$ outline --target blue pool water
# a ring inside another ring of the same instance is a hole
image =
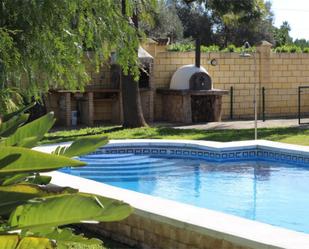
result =
[[[199,160],[191,160],[154,157],[145,155],[123,154],[112,155],[108,154],[83,156],[79,159],[88,163],[86,167],[75,169],[65,169],[64,172],[105,183],[118,187],[198,206],[219,211],[302,232],[309,233],[309,167],[296,166],[262,161],[242,162],[216,163]]]

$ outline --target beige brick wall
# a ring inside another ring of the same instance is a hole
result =
[[[260,119],[262,115],[262,99],[261,97],[262,87],[265,87],[265,110],[266,118],[287,117],[297,117],[298,105],[298,87],[301,86],[309,85],[309,54],[303,53],[296,53],[292,54],[286,53],[272,53],[269,44],[263,43],[251,57],[240,57],[238,53],[202,53],[201,59],[201,63],[208,71],[212,78],[214,88],[228,90],[233,87],[234,91],[233,104],[233,115],[234,119],[248,119],[253,117],[254,111],[253,101],[254,91],[254,84],[257,83],[258,103],[258,108]],[[153,73],[151,79],[151,87],[153,91],[150,95],[144,91],[142,94],[142,103],[145,114],[147,120],[162,120],[164,105],[163,96],[155,93],[156,88],[168,88],[173,74],[179,67],[188,64],[194,64],[195,56],[195,52],[170,52],[166,51],[164,46],[157,46],[153,43],[144,48],[146,48],[154,57]],[[110,67],[107,65],[102,66],[99,72],[95,72],[94,68],[88,65],[87,69],[91,77],[90,83],[100,88],[110,88],[112,85],[110,74]],[[94,115],[97,120],[108,120],[112,119],[112,103],[108,102],[101,103],[97,102],[95,105],[95,111]],[[223,120],[230,119],[230,95],[223,96],[222,107]],[[303,90],[302,101],[302,112],[309,115],[309,89]],[[55,100],[48,104],[63,118],[62,123],[65,123],[65,111],[60,109],[56,110]],[[208,64],[208,61],[213,58],[217,59],[218,65],[214,67]],[[61,98],[55,96],[56,102],[61,102]],[[75,101],[72,101],[72,110],[74,110]]]
[[[224,237],[218,232],[214,237],[214,233],[202,228],[175,221],[170,222],[167,218],[161,217],[153,214],[149,215],[136,214],[134,213],[124,220],[119,222],[108,222],[95,225],[83,225],[82,228],[103,236],[136,248],[153,249],[252,249],[257,247],[243,245],[241,244],[247,244],[240,239],[236,242],[229,241],[229,236]],[[261,248],[264,247],[261,243]]]
[[[201,63],[203,67],[205,67],[212,77],[213,87],[219,89],[229,90],[232,85],[234,88],[234,110],[235,118],[245,118],[250,116],[253,112],[253,103],[254,81],[258,82],[259,73],[259,59],[257,54],[255,63],[253,58],[241,58],[238,53],[203,53],[201,57]],[[154,81],[157,88],[168,88],[172,76],[176,69],[187,64],[194,64],[195,56],[194,52],[161,52],[156,55],[154,67]],[[229,117],[230,109],[230,96],[227,95],[223,97],[223,116],[225,119]],[[161,106],[160,96],[156,95],[156,99],[155,110],[156,118],[160,119],[161,111],[162,107]],[[207,61],[215,57],[219,63],[216,67],[210,66]],[[256,73],[254,72],[256,68]]]
[[[309,85],[309,54],[284,54],[274,53],[270,51],[270,46],[261,46],[255,54],[251,57],[240,57],[238,53],[202,53],[201,60],[202,66],[206,68],[212,77],[214,88],[228,90],[232,87],[234,88],[233,109],[234,119],[241,119],[252,118],[254,111],[253,105],[254,83],[257,84],[259,115],[262,115],[262,101],[261,97],[262,87],[265,87],[265,113],[267,118],[286,117],[296,117],[298,108],[298,86]],[[168,88],[173,73],[180,67],[187,64],[194,64],[194,52],[167,52],[161,52],[156,54],[154,68],[154,81],[157,88]],[[228,119],[230,115],[230,95],[223,96],[223,119]],[[155,100],[155,118],[160,119],[162,112],[162,97],[157,95]],[[309,89],[303,91],[302,104],[302,112],[309,112]],[[213,58],[216,58],[219,64],[215,67],[209,65],[208,61]]]

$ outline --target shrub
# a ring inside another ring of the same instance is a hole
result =
[[[275,52],[280,53],[288,53],[289,51],[288,47],[284,45],[285,46],[282,46],[275,48]]]
[[[68,225],[74,223],[100,221],[117,221],[125,218],[133,211],[129,205],[119,201],[92,194],[81,193],[76,189],[50,186],[51,177],[39,173],[59,169],[63,167],[76,167],[85,166],[83,162],[71,158],[79,155],[88,154],[108,142],[101,136],[94,136],[84,137],[75,141],[68,147],[59,147],[51,154],[39,152],[32,149],[44,135],[53,125],[55,121],[53,113],[49,113],[42,117],[26,124],[29,115],[24,112],[30,108],[26,107],[16,112],[3,116],[0,123],[0,232],[0,247],[8,249],[25,248],[46,248],[50,249],[57,248],[103,248],[102,242],[96,239],[88,239],[80,235],[75,235],[71,228],[59,228],[59,226]]]
[[[210,46],[201,46],[201,52],[218,52],[220,51],[220,47],[216,45],[212,45]]]
[[[291,53],[301,53],[302,51],[303,50],[299,47],[294,45],[295,46],[290,46],[290,49],[289,49]]]
[[[303,53],[309,53],[309,47],[305,47],[304,49],[303,47]]]
[[[278,53],[301,53],[302,51],[303,50],[299,47],[295,45],[285,45],[275,48],[275,50],[274,51]]]
[[[233,44],[228,45],[225,49],[224,49],[221,51],[228,52],[238,52],[235,50],[237,50],[236,46]]]
[[[167,49],[168,51],[183,52],[193,51],[195,49],[195,45],[194,47],[193,43],[182,44],[180,43],[174,43],[176,44],[171,44]]]
[[[202,44],[201,48],[201,52],[221,52],[219,51],[226,52],[235,52],[239,53],[244,50],[243,47],[237,47],[233,44],[229,44],[228,47],[221,49],[220,48],[220,47],[216,45],[204,46]],[[169,51],[182,52],[186,52],[195,50],[195,45],[192,43],[176,43],[167,47],[168,52]],[[247,49],[246,48],[246,52],[255,52],[256,50],[256,48],[255,47],[251,47]]]

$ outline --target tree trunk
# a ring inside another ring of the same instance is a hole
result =
[[[133,77],[130,75],[123,75],[122,73],[121,82],[122,99],[123,111],[123,127],[130,128],[138,127],[147,126],[147,125],[144,118],[142,109],[141,104],[140,92],[139,91],[138,82],[134,81]]]
[[[127,76],[121,73],[121,83],[123,114],[123,127],[130,128],[138,127],[147,126],[143,114],[139,89],[138,82],[134,81],[133,77],[129,73]],[[135,29],[138,30],[138,14],[136,9],[132,17]],[[122,0],[122,15],[126,17],[126,1]],[[138,53],[138,51],[135,52]]]

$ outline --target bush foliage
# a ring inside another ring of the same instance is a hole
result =
[[[243,51],[244,51],[243,47],[237,47],[233,44],[229,44],[226,48],[220,48],[220,47],[216,45],[206,46],[201,45],[201,52],[234,52],[239,53]],[[292,44],[290,45],[285,45],[277,47],[273,49],[273,52],[280,53],[309,53],[309,47],[302,47]],[[194,51],[196,46],[192,43],[176,43],[167,47],[167,51],[182,52],[187,52]],[[245,50],[247,53],[248,52],[256,52],[256,47],[252,47]]]
[[[242,47],[237,47],[233,44],[231,44],[226,47],[227,48],[221,48],[217,45],[203,46],[202,44],[201,48],[201,52],[237,52],[239,53],[243,51],[245,49]],[[195,49],[195,45],[192,43],[174,43],[176,44],[172,44],[169,46],[167,48],[168,51],[181,52],[185,52],[194,51]],[[245,50],[248,52],[253,52],[255,51],[255,47],[253,47]]]

